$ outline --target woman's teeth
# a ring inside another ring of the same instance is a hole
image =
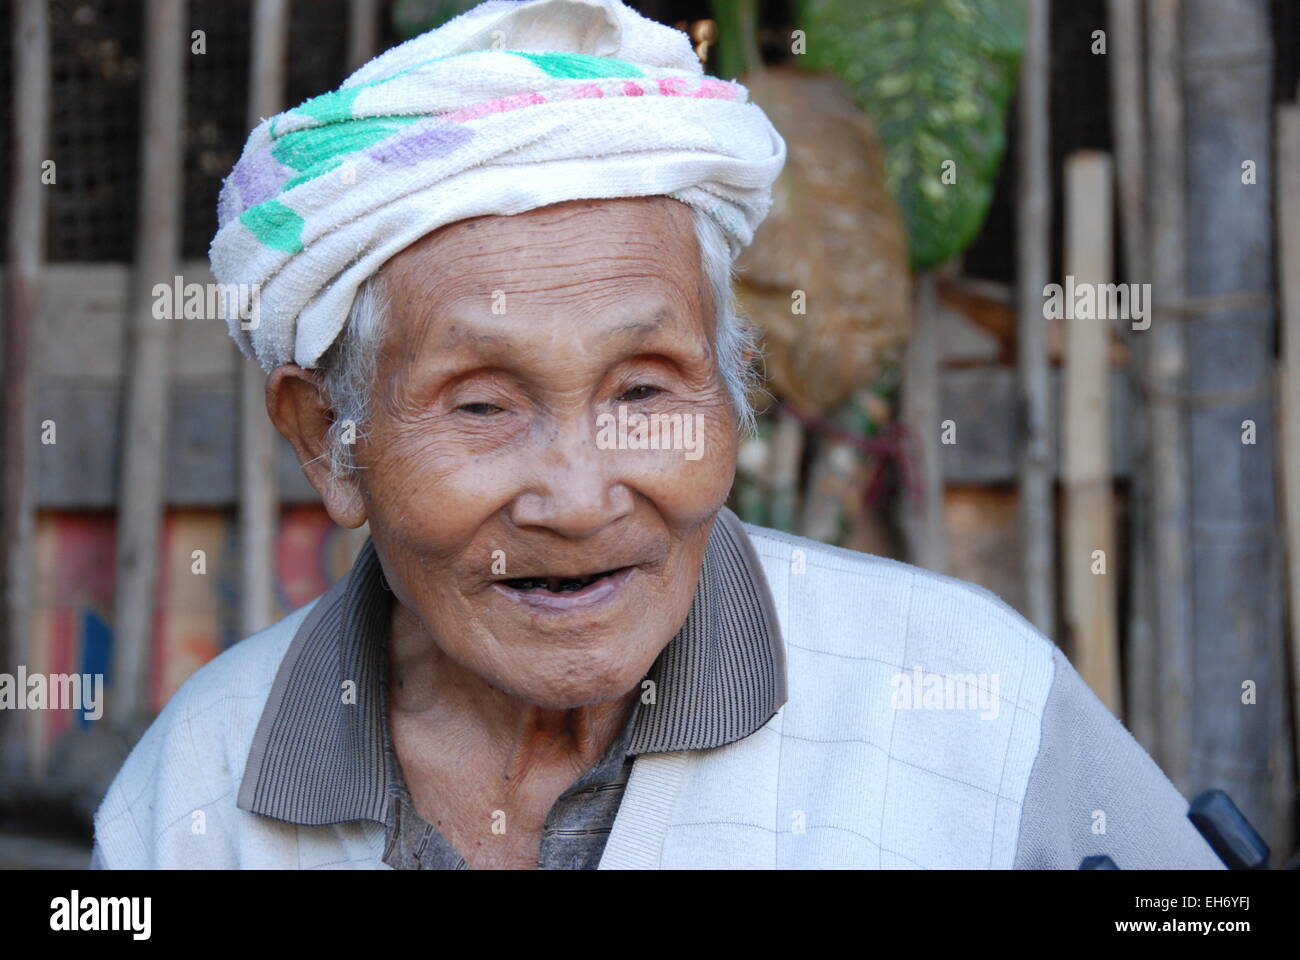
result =
[[[597,580],[617,572],[616,569],[590,575],[574,577],[541,577],[508,579],[502,582],[510,588],[521,591],[540,590],[546,590],[553,593],[567,593],[579,591]]]
[[[637,574],[638,566],[630,565],[593,574],[578,576],[540,576],[503,579],[494,584],[495,589],[517,603],[523,604],[530,614],[541,615],[592,612],[614,602],[625,594],[624,587]]]

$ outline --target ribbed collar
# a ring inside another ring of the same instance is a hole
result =
[[[386,662],[385,649],[392,602],[373,543],[367,541],[349,574],[321,598],[297,631],[276,676],[251,747],[237,801],[241,809],[301,825],[324,825],[358,820],[387,821],[390,773],[386,769],[381,681]],[[691,609],[681,629],[657,659],[646,678],[654,681],[655,703],[640,705],[628,751],[632,755],[715,748],[747,737],[763,726],[787,700],[784,650],[769,588],[742,523],[724,507],[713,525]]]

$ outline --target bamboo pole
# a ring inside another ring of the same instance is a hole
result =
[[[266,627],[276,620],[274,545],[279,516],[276,476],[276,437],[266,410],[265,375],[255,362],[240,362],[240,479],[239,532],[241,548],[240,615],[241,629],[245,637]],[[282,109],[285,94],[289,7],[287,0],[256,0],[254,11],[249,106],[250,127]]]
[[[144,114],[141,141],[141,187],[125,361],[125,412],[116,563],[115,608],[116,625],[113,651],[114,723],[129,725],[145,720],[149,712],[149,673],[159,545],[164,506],[165,476],[164,447],[168,423],[170,320],[156,317],[151,305],[154,284],[171,283],[177,269],[180,242],[184,113],[184,60],[187,50],[185,6],[172,0],[149,0],[146,9]]]
[[[1063,483],[1065,490],[1065,618],[1078,671],[1094,692],[1118,716],[1121,712],[1120,664],[1116,622],[1116,555],[1110,455],[1110,420],[1109,369],[1110,317],[1104,309],[1099,316],[1081,317],[1067,307],[1067,345],[1064,374]],[[1068,158],[1065,173],[1065,267],[1077,284],[1109,285],[1112,244],[1111,163],[1107,154],[1085,150]]]
[[[1185,154],[1180,56],[1181,0],[1150,0],[1147,38],[1150,131],[1149,158],[1160,175],[1153,180],[1149,196],[1152,281],[1152,322],[1144,357],[1150,444],[1148,472],[1151,480],[1154,625],[1159,668],[1158,688],[1133,693],[1153,700],[1159,711],[1159,748],[1155,756],[1167,775],[1184,793],[1189,788],[1188,767],[1191,744],[1192,679],[1187,440],[1185,419],[1181,404],[1186,364],[1184,334],[1178,308],[1185,294]]]
[[[35,423],[32,414],[31,332],[36,312],[37,291],[45,247],[45,186],[41,182],[41,163],[48,157],[50,92],[50,35],[47,3],[42,0],[19,0],[13,6],[13,129],[4,303],[3,366],[4,385],[3,450],[3,562],[0,573],[3,580],[0,639],[0,670],[8,671],[29,660],[31,614],[34,508],[32,468]],[[27,712],[1,711],[0,716],[0,772],[17,772],[24,767],[25,739],[33,728]]]
[[[379,15],[380,7],[377,0],[349,0],[348,53],[348,72],[354,71],[374,56],[378,50],[379,42]]]
[[[1019,88],[1020,147],[1017,216],[1017,274],[1018,294],[1017,361],[1022,415],[1019,466],[1021,546],[1028,619],[1049,637],[1055,633],[1055,574],[1052,471],[1048,432],[1049,366],[1043,305],[1044,290],[1048,282],[1051,226],[1049,132],[1049,6],[1046,0],[1028,0],[1028,27]]]
[[[1108,0],[1108,11],[1111,123],[1114,137],[1123,252],[1122,281],[1134,283],[1151,282],[1147,222],[1147,125],[1144,69],[1144,3],[1127,0]],[[1129,488],[1127,523],[1130,547],[1128,559],[1127,691],[1151,691],[1158,685],[1158,656],[1153,629],[1150,477],[1147,470],[1134,469]],[[1124,719],[1138,741],[1151,753],[1158,749],[1158,699],[1149,695],[1124,697]],[[1126,372],[1132,378],[1144,368],[1142,357],[1147,338],[1129,322],[1120,321],[1115,329],[1128,342],[1133,362]],[[1138,449],[1147,449],[1145,398],[1139,388],[1130,391],[1135,405],[1134,441]]]
[[[1144,211],[1147,185],[1145,156],[1146,118],[1142,68],[1143,4],[1134,0],[1108,0],[1108,28],[1111,126],[1114,133],[1116,170],[1126,280],[1130,282],[1145,281],[1149,274],[1148,251]]]
[[[1186,303],[1184,307],[1188,378],[1185,411],[1188,441],[1192,621],[1193,711],[1188,777],[1192,790],[1212,786],[1226,789],[1275,850],[1290,850],[1295,806],[1283,615],[1282,519],[1278,512],[1276,482],[1278,435],[1275,419],[1276,330],[1273,217],[1273,26],[1268,5],[1257,0],[1183,0],[1182,84],[1186,99]]]
[[[944,572],[948,563],[944,523],[944,491],[941,466],[940,365],[938,334],[938,315],[937,278],[934,271],[926,271],[917,276],[913,328],[906,349],[900,414],[907,433],[910,455],[916,463],[920,492],[919,503],[904,499],[902,522],[910,562],[937,572]]]
[[[799,509],[799,474],[804,445],[804,434],[802,425],[796,417],[786,414],[777,414],[769,454],[768,480],[769,486],[768,516],[772,527],[789,532],[794,532]]]
[[[1278,238],[1279,242],[1278,271],[1281,296],[1281,346],[1282,352],[1279,399],[1279,414],[1282,428],[1280,449],[1283,498],[1286,520],[1289,596],[1293,735],[1300,744],[1300,102],[1277,109],[1277,208],[1279,212]]]

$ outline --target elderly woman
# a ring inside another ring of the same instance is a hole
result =
[[[266,406],[337,524],[371,532],[350,575],[322,597],[203,667],[179,691],[130,756],[96,816],[96,863],[108,867],[608,868],[613,867],[1076,867],[1084,855],[1107,853],[1123,867],[1218,865],[1185,816],[1185,801],[1049,642],[991,594],[917,569],[742,524],[724,506],[746,424],[752,330],[732,313],[730,263],[765,214],[786,146],[741,87],[703,76],[685,35],[646,21],[613,0],[493,1],[367,64],[339,89],[261,124],[227,183],[211,259],[219,281],[258,289],[257,311],[230,312],[232,334],[269,371]]]

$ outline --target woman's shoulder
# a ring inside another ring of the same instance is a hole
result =
[[[186,713],[191,714],[213,698],[228,695],[248,696],[261,686],[268,692],[285,655],[301,627],[327,594],[313,600],[271,625],[232,645],[193,673],[182,685],[168,702],[160,718],[176,705],[185,707]]]
[[[826,614],[841,611],[859,621],[870,611],[871,620],[893,624],[898,630],[913,633],[933,628],[952,636],[992,628],[1012,642],[1030,644],[1049,656],[1055,645],[998,595],[982,586],[892,559],[843,548],[748,523],[742,524],[762,563],[769,585],[775,590],[784,586],[793,604],[819,604]]]
[[[164,834],[188,835],[190,819],[197,823],[232,806],[250,742],[280,666],[302,624],[321,603],[318,598],[269,627],[233,645],[193,673],[173,695],[130,752],[95,815],[95,833],[102,857],[112,866],[156,865],[159,844]],[[215,846],[203,848],[215,854]]]

